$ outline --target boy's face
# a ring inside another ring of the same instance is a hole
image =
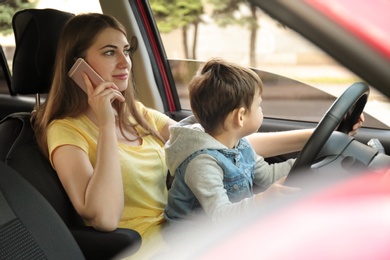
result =
[[[257,90],[254,97],[251,107],[251,111],[248,111],[246,123],[245,127],[248,133],[249,134],[253,134],[251,133],[257,132],[263,121],[263,114],[261,106],[260,107],[262,100],[259,89]]]

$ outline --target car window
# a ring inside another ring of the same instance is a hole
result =
[[[275,118],[298,120],[311,122],[319,120],[329,108],[336,98],[329,94],[298,81],[265,71],[257,69],[252,69],[261,77],[264,86],[262,96],[263,99],[262,104],[263,113],[268,117]],[[170,60],[170,64],[172,71],[181,105],[182,109],[190,109],[190,106],[187,87],[191,79],[203,62],[190,60]],[[306,106],[316,106],[316,108],[309,111],[305,111]]]
[[[192,77],[203,62],[213,57],[219,57],[253,68],[261,77],[264,83],[263,101],[262,105],[265,117],[281,119],[318,122],[335,99],[349,86],[360,79],[295,32],[285,27],[258,9],[256,13],[257,19],[255,30],[249,30],[248,24],[242,23],[251,12],[247,6],[241,5],[233,14],[234,18],[242,16],[241,24],[227,16],[219,19],[212,13],[215,9],[212,1],[206,1],[197,19],[183,28],[181,23],[168,26],[166,16],[161,19],[156,16],[158,26],[175,82],[175,87],[177,91],[182,109],[190,110],[187,86]],[[373,89],[365,109],[366,117],[365,126],[389,129],[390,120],[383,111],[390,109],[390,100]],[[99,1],[93,0],[85,0],[85,4],[80,5],[78,0],[39,0],[36,8],[52,8],[74,13],[91,12],[101,12]],[[12,75],[12,59],[15,46],[12,34],[0,38]],[[8,88],[2,74],[0,74],[1,83],[0,88],[0,93],[9,93]],[[154,14],[160,10],[154,3],[160,1],[149,1]],[[254,35],[256,31],[256,41],[251,41]],[[199,1],[194,1],[194,7]],[[169,13],[171,17],[177,14]]]
[[[318,122],[336,98],[348,87],[361,79],[339,64],[325,53],[298,34],[280,24],[259,9],[257,13],[257,26],[254,34],[245,24],[240,25],[231,19],[224,18],[223,25],[213,13],[214,5],[208,4],[204,9],[198,21],[189,24],[184,28],[167,29],[166,19],[157,19],[157,23],[168,59],[171,67],[182,109],[190,109],[187,86],[192,77],[203,62],[213,57],[220,57],[254,69],[262,78],[264,85],[263,101],[262,105],[265,117],[313,122]],[[388,99],[374,90],[372,90],[365,109],[366,117],[365,126],[388,129],[390,125],[390,120],[383,116],[383,111],[388,109],[390,103]],[[243,4],[233,15],[244,16],[250,14],[250,10]],[[152,10],[156,13],[162,11],[152,4]],[[256,36],[256,42],[251,40]]]

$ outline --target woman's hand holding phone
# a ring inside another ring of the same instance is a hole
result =
[[[82,73],[86,73],[93,84],[93,85],[97,86],[102,83],[104,82],[104,81],[100,75],[82,58],[79,58],[74,64],[68,73],[69,77],[73,79],[76,83],[83,91],[87,93],[86,88],[86,86],[82,76]]]
[[[111,100],[117,99],[121,102],[124,102],[125,100],[123,96],[118,89],[114,84],[110,82],[106,82],[101,84],[95,88],[94,87],[86,72],[81,75],[85,82],[88,98],[88,103],[90,108],[93,113],[96,120],[96,124],[101,128],[111,127],[115,127],[115,112],[111,104]]]
[[[121,102],[125,101],[124,97],[115,84],[111,82],[105,82],[97,72],[83,59],[79,58],[69,72],[69,77],[71,77],[77,84],[88,96],[88,102],[93,111],[100,127],[110,122],[115,122],[115,120],[111,104],[113,100],[117,99]]]
[[[76,83],[84,92],[88,94],[85,77],[84,79],[83,74],[87,75],[89,80],[92,84],[91,85],[96,87],[105,82],[101,76],[82,58],[78,58],[77,60],[68,73],[69,77],[73,79]],[[118,94],[120,94],[111,99],[111,103],[114,99],[117,99],[122,102],[125,100],[123,96],[119,91]],[[110,85],[106,85],[106,87],[110,87],[116,89],[114,90],[118,90],[118,89],[112,82]],[[91,94],[92,92],[94,88],[92,88]]]

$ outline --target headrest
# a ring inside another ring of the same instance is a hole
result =
[[[12,81],[11,87],[14,92],[18,94],[25,94],[48,93],[50,89],[57,46],[60,34],[65,24],[74,14],[52,9],[26,9],[16,13],[13,17],[12,23],[15,39],[15,53],[13,58]]]

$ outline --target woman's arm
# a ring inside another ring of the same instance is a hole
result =
[[[92,166],[87,155],[81,148],[71,145],[60,146],[52,152],[52,160],[58,175],[73,205],[80,216],[89,222],[95,229],[103,231],[112,231],[116,229],[123,211],[124,200],[122,178],[120,166],[115,128],[112,130],[100,130],[97,151],[96,165]]]
[[[52,159],[54,166],[61,181],[77,212],[85,219],[96,229],[103,231],[112,231],[116,229],[123,211],[124,203],[124,198],[122,177],[119,156],[117,129],[113,107],[111,105],[111,100],[116,99],[123,103],[124,98],[113,83],[106,82],[98,86],[94,89],[88,77],[83,75],[87,90],[89,107],[86,113],[90,118],[99,128],[99,134],[97,142],[96,161],[95,165],[91,165],[88,156],[81,148],[71,145],[66,145],[58,147],[52,152]]]
[[[168,119],[167,123],[165,125],[160,132],[160,135],[164,138],[164,142],[167,142],[169,139],[170,134],[169,127],[177,123],[177,122],[172,119]]]

